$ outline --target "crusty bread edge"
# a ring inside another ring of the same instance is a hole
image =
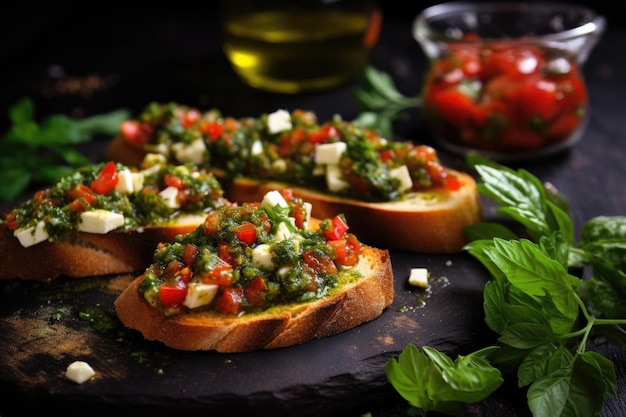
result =
[[[201,222],[195,222],[148,227],[138,230],[117,230],[104,234],[85,233],[81,232],[65,236],[57,241],[45,241],[29,247],[23,247],[19,242],[7,229],[6,225],[0,225],[0,251],[3,255],[0,265],[0,279],[16,279],[46,281],[51,281],[61,276],[72,278],[79,278],[136,272],[145,269],[151,262],[158,243],[174,241],[176,235],[188,233],[194,230]]]
[[[357,268],[364,277],[353,283],[347,284],[328,297],[312,302],[271,309],[266,312],[239,316],[227,316],[212,312],[200,312],[167,317],[147,302],[138,291],[142,276],[135,279],[119,296],[115,302],[117,316],[126,327],[139,331],[145,339],[160,342],[173,349],[193,351],[198,350],[214,350],[220,352],[248,352],[266,349],[275,349],[304,343],[314,339],[334,335],[375,319],[392,303],[394,294],[393,271],[388,251],[364,245],[362,257]]]

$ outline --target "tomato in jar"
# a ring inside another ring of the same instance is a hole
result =
[[[573,135],[582,124],[588,103],[587,90],[575,58],[562,51],[534,45],[480,42],[471,44],[460,43],[451,46],[448,54],[433,60],[423,87],[424,113],[436,137],[449,143],[475,149],[500,152],[531,151],[565,141]]]

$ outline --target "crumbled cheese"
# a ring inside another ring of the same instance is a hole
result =
[[[275,232],[274,237],[276,241],[282,241],[288,239],[291,235],[291,233],[288,226],[283,222],[281,222],[277,227]]]
[[[176,158],[179,162],[186,163],[188,162],[196,164],[200,164],[204,160],[204,156],[206,149],[205,143],[202,138],[197,138],[193,143],[187,144],[181,142],[175,143],[171,146],[173,152]]]
[[[79,384],[83,383],[94,377],[96,374],[95,372],[89,364],[83,361],[75,361],[67,367],[65,375],[67,378]]]
[[[329,191],[334,192],[338,192],[349,187],[349,183],[344,180],[341,170],[339,166],[335,164],[327,165],[326,172],[326,183]]]
[[[252,144],[250,151],[250,154],[253,155],[261,155],[263,152],[263,145],[261,141],[259,140],[255,140]]]
[[[411,189],[413,186],[413,182],[408,168],[405,164],[394,169],[390,170],[390,176],[399,180],[401,185],[396,189],[401,192]]]
[[[269,133],[272,134],[278,133],[292,128],[291,117],[289,112],[285,110],[278,110],[274,112],[267,115],[267,125]]]
[[[315,162],[318,164],[338,164],[341,156],[347,149],[347,144],[344,142],[336,142],[332,143],[318,144],[315,148]]]
[[[45,229],[45,224],[43,221],[39,221],[35,227],[20,228],[14,231],[14,236],[19,240],[20,244],[24,247],[29,247],[46,240],[49,238],[49,235]]]
[[[130,194],[137,191],[141,190],[143,188],[144,178],[144,174],[136,172],[132,172],[128,169],[124,169],[118,173],[118,178],[119,180],[115,188],[116,191],[122,194]]]
[[[272,259],[273,257],[271,246],[267,244],[260,244],[253,249],[252,250],[252,261],[255,266],[262,269],[270,271],[274,269],[275,266]]]
[[[273,190],[266,193],[262,201],[263,206],[271,208],[276,206],[283,207],[288,207],[288,205],[281,193],[277,190]]]
[[[427,268],[411,268],[408,281],[410,285],[423,288],[428,288],[429,284],[428,283],[428,278],[429,276]]]
[[[180,207],[180,204],[178,200],[178,188],[170,186],[160,192],[159,195],[165,200],[165,204],[170,208],[175,209]]]
[[[78,226],[78,230],[84,232],[101,234],[105,234],[123,225],[124,223],[124,217],[121,213],[117,213],[106,210],[93,210],[84,212],[80,214],[80,222]]]
[[[216,295],[219,289],[219,286],[214,284],[206,284],[198,282],[189,283],[187,293],[185,299],[183,303],[188,308],[192,309],[206,305],[210,304]]]

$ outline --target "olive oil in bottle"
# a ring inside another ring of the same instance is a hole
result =
[[[236,7],[238,2],[230,0],[222,11],[223,48],[235,71],[250,86],[268,91],[282,93],[299,93],[331,89],[357,77],[367,62],[370,51],[377,41],[381,17],[380,12],[368,3],[357,2],[359,7],[354,7],[351,1],[330,3],[314,2],[278,2],[282,7],[266,8],[262,6],[263,2],[254,3],[255,7]],[[342,3],[348,3],[351,7],[342,7]]]

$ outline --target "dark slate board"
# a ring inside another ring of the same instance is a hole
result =
[[[99,277],[79,281],[62,279],[48,284],[12,281],[1,283],[0,304],[0,344],[4,353],[0,356],[0,390],[3,394],[3,416],[20,415],[30,408],[63,412],[87,412],[91,415],[121,415],[127,412],[133,415],[170,415],[184,412],[185,417],[223,412],[238,416],[353,415],[399,399],[382,371],[387,360],[398,355],[407,344],[428,345],[450,354],[468,353],[487,344],[494,337],[483,322],[482,289],[488,277],[480,264],[466,253],[451,255],[422,255],[392,250],[396,292],[393,304],[377,319],[341,334],[300,345],[276,350],[237,354],[175,351],[157,342],[144,341],[139,333],[124,328],[114,315],[113,301],[132,276]],[[85,360],[98,372],[96,378],[79,385],[64,376],[66,367],[75,360]],[[429,291],[409,287],[406,281],[411,267],[426,267],[433,276]],[[91,310],[92,315],[102,312],[107,320],[92,320],[95,324],[111,323],[111,329],[99,330],[80,314]],[[63,311],[62,318],[54,315]]]

